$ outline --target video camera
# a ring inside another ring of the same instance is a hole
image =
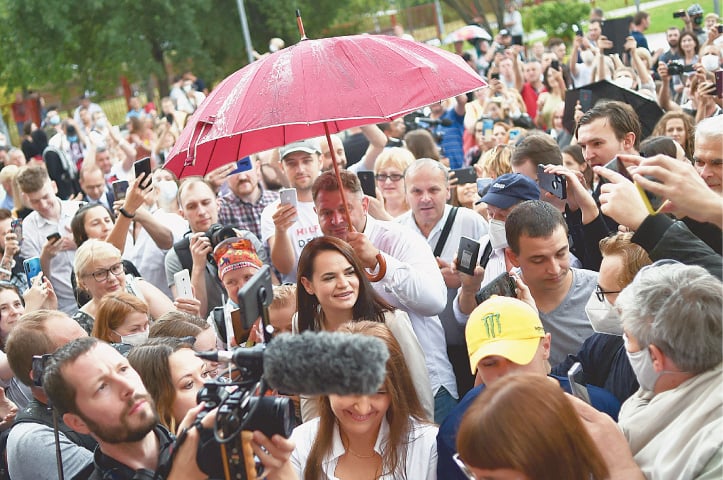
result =
[[[197,462],[201,470],[212,478],[253,479],[252,472],[259,476],[263,473],[263,466],[253,455],[251,448],[242,438],[242,431],[259,430],[269,437],[278,434],[288,438],[294,426],[294,407],[289,397],[263,396],[268,389],[265,383],[263,362],[266,345],[260,344],[247,348],[237,347],[230,355],[226,352],[205,352],[197,355],[211,360],[232,362],[237,369],[237,381],[226,383],[218,381],[207,382],[197,395],[197,402],[205,402],[205,407],[195,421],[199,422],[211,411],[217,408],[215,423],[211,431],[203,431],[197,454]],[[261,316],[267,343],[271,338],[268,317],[268,307],[273,296],[269,267],[265,266],[242,287],[238,295],[239,308],[242,313],[243,329],[250,329],[254,322]],[[211,232],[211,241],[222,241],[222,227]]]
[[[670,60],[666,65],[668,69],[668,74],[672,76],[673,75],[682,75],[682,74],[694,71],[693,65],[685,65],[679,60]]]

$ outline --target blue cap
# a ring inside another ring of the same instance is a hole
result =
[[[491,184],[481,200],[486,203],[502,209],[507,209],[523,201],[530,200],[538,200],[540,197],[540,190],[533,180],[526,176],[518,173],[508,173],[500,176]]]

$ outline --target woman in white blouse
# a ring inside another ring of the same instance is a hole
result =
[[[388,479],[429,480],[436,479],[437,452],[436,447],[437,427],[423,420],[424,413],[412,383],[411,376],[398,343],[386,325],[378,322],[360,321],[343,325],[336,331],[369,335],[382,339],[389,349],[390,356],[387,362],[387,377],[377,393],[372,395],[322,396],[319,403],[319,417],[297,427],[290,438],[296,445],[291,457],[291,462],[299,477],[304,480],[335,479]]]

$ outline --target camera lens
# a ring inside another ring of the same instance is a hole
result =
[[[290,399],[286,397],[272,397],[251,397],[249,404],[249,409],[253,409],[256,403],[260,402],[253,414],[244,426],[244,430],[259,430],[269,438],[275,434],[279,434],[288,439],[295,425],[293,424],[294,412],[294,408]]]

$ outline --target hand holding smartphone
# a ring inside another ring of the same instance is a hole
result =
[[[368,196],[376,198],[376,184],[374,172],[370,171],[358,171],[357,175],[359,179],[363,193]]]
[[[540,188],[549,192],[561,199],[567,199],[566,184],[566,178],[562,175],[550,173],[544,173],[544,165],[538,165],[538,181]]]
[[[477,182],[477,176],[475,168],[472,166],[470,167],[460,168],[451,170],[457,180],[458,185],[473,183]]]
[[[150,157],[146,157],[140,160],[139,160],[134,163],[134,170],[136,178],[143,177],[143,179],[139,185],[142,190],[146,189],[150,186],[152,182],[151,171],[151,166]]]
[[[620,174],[630,181],[634,183],[643,202],[649,214],[654,215],[659,213],[667,202],[664,198],[659,197],[652,193],[645,190],[635,182],[623,162],[616,156],[615,158],[605,165],[604,167]],[[601,177],[600,179],[601,183],[608,183],[608,181]],[[647,177],[653,181],[658,181],[651,177]]]
[[[279,191],[280,203],[283,205],[292,205],[297,208],[298,202],[297,193],[295,188],[283,188]],[[292,220],[295,221],[298,219],[298,215]]]
[[[476,301],[478,305],[482,303],[494,295],[516,298],[516,281],[510,276],[508,272],[504,272],[479,290],[475,296]]]
[[[31,286],[35,277],[42,274],[41,264],[40,261],[40,257],[32,257],[24,260],[23,265],[24,271],[26,275],[27,281],[28,286]]]
[[[194,298],[191,286],[190,275],[188,269],[184,269],[174,274],[174,283],[176,291],[177,297],[188,298]]]
[[[457,260],[456,269],[461,272],[471,276],[474,272],[479,254],[480,246],[479,242],[470,238],[461,235],[457,255]]]
[[[20,219],[13,219],[11,222],[11,231],[16,235],[16,239],[19,245],[21,244],[23,239],[22,220]]]

